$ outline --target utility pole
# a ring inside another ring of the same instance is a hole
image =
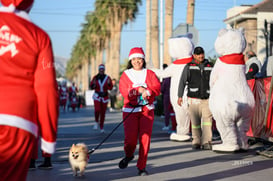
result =
[[[272,56],[273,41],[273,22],[271,22],[270,25],[270,31],[269,38],[270,44],[269,51],[270,49],[269,55]]]

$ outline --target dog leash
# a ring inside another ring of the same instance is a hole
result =
[[[100,143],[94,148],[88,151],[88,155],[92,154],[95,150],[96,150],[110,137],[123,122],[132,114],[135,109],[135,108],[140,107],[142,107],[148,105],[148,103],[144,104],[145,105],[140,105],[140,102],[143,100],[138,100],[140,101],[136,104],[138,105],[133,106],[133,108],[129,114],[127,114],[127,116],[113,129]]]

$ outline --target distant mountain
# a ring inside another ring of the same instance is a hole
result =
[[[53,57],[55,58],[55,66],[56,70],[60,75],[64,76],[65,75],[67,60],[68,62],[68,58],[61,57],[57,56]]]

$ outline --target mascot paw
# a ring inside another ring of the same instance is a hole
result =
[[[221,144],[216,144],[218,145],[213,145],[212,148],[213,151],[217,152],[221,152],[230,153],[228,152],[232,153],[240,149],[239,145],[222,144]]]
[[[175,133],[172,133],[170,136],[170,140],[175,141],[188,141],[192,138],[188,135],[179,135]]]

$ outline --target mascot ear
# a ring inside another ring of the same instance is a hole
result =
[[[228,30],[226,29],[221,29],[218,33],[219,38],[220,37],[224,35]]]

